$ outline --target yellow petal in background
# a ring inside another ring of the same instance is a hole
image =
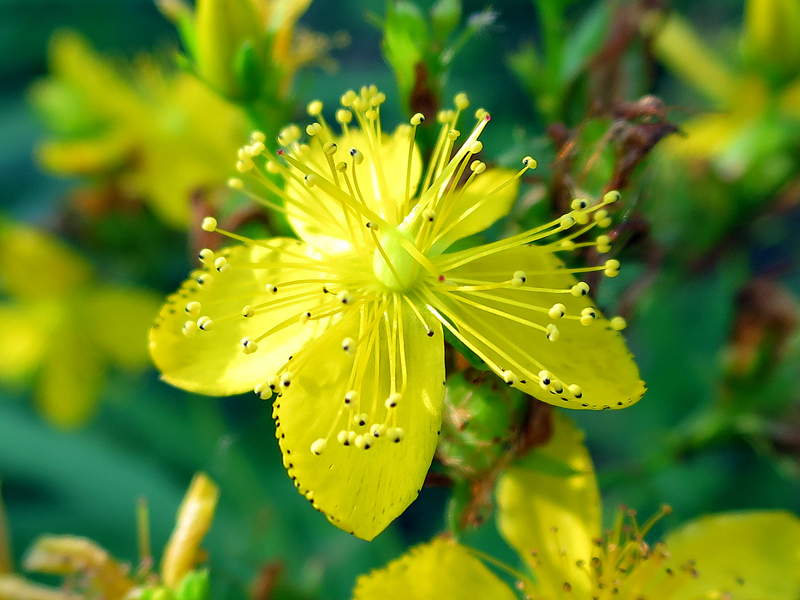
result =
[[[64,176],[83,176],[109,172],[122,166],[130,157],[130,140],[116,131],[107,135],[93,138],[68,141],[47,141],[40,144],[36,149],[36,158],[40,165],[54,174]]]
[[[150,354],[165,381],[189,391],[212,395],[229,395],[253,390],[254,386],[273,374],[314,335],[316,321],[303,325],[298,318],[309,303],[286,300],[303,293],[320,289],[321,285],[315,283],[291,286],[282,290],[282,284],[290,281],[319,277],[318,273],[280,267],[298,260],[256,244],[249,246],[237,246],[222,251],[232,267],[231,273],[220,274],[214,267],[214,259],[185,282],[179,291],[168,298],[149,333]],[[245,337],[255,338],[292,318],[297,320],[269,336],[256,353],[244,354],[240,340]],[[296,240],[275,239],[268,242],[271,246],[287,249],[299,255],[309,255],[311,249]],[[209,317],[214,324],[205,331],[196,329],[198,318]],[[255,314],[247,319],[243,315],[244,306],[251,306]],[[187,322],[195,322],[190,338],[184,333]],[[279,288],[274,295],[267,291],[267,285]],[[252,268],[255,262],[265,263],[265,268]]]
[[[796,0],[748,0],[746,4],[743,36],[748,51],[762,66],[777,65],[785,75],[796,76],[800,67],[800,3]]]
[[[496,490],[498,527],[502,535],[536,573],[541,598],[563,598],[564,583],[569,583],[576,598],[588,597],[590,582],[587,570],[577,567],[575,562],[581,560],[588,564],[592,554],[592,540],[601,534],[601,510],[599,492],[592,462],[583,441],[584,435],[575,425],[557,411],[554,415],[553,434],[547,444],[534,450],[509,469],[499,480]]]
[[[91,274],[89,266],[76,254],[63,245],[55,238],[41,231],[22,225],[5,223],[0,225],[0,281],[4,290],[9,294],[21,299],[56,298],[67,296],[89,281]]]
[[[161,566],[162,582],[169,587],[175,589],[189,571],[196,565],[201,542],[211,526],[220,493],[218,486],[204,473],[198,473],[194,477],[179,509],[175,527],[165,548]]]
[[[623,408],[637,402],[645,391],[636,364],[623,339],[595,309],[596,318],[587,327],[580,322],[582,311],[594,306],[589,296],[575,297],[568,291],[577,281],[549,249],[537,246],[522,246],[481,258],[447,272],[447,279],[492,282],[508,281],[513,272],[520,270],[527,274],[525,286],[518,288],[509,287],[471,292],[437,293],[443,311],[460,330],[464,342],[481,356],[486,356],[503,370],[513,370],[519,380],[515,386],[543,401],[568,408],[587,409]],[[551,342],[544,329],[553,322],[547,311],[557,303],[564,304],[567,314],[556,322],[560,334],[557,340]],[[561,393],[551,387],[544,389],[534,379],[544,369],[561,382]],[[562,290],[568,293],[540,292],[536,289]],[[579,385],[579,395],[570,391],[569,385]],[[524,325],[523,321],[531,322],[540,328]]]
[[[47,328],[41,323],[41,316],[35,307],[6,304],[0,306],[0,331],[4,332],[0,340],[0,382],[13,385],[22,384],[29,378],[40,363],[49,343]]]
[[[21,576],[11,575],[0,575],[0,600],[82,600],[86,597],[80,594],[44,586],[27,580]]]
[[[80,304],[82,321],[93,341],[115,365],[128,370],[142,369],[149,363],[147,333],[150,326],[159,309],[160,297],[148,291],[106,286],[92,291],[83,298]]]
[[[376,570],[359,578],[353,592],[353,600],[475,600],[479,599],[494,600],[516,600],[515,593],[465,548],[450,540],[437,539],[429,543],[414,547],[404,556],[390,563],[383,569]]]
[[[446,213],[436,217],[444,219],[441,225],[443,236],[433,246],[432,250],[434,254],[439,250],[444,250],[458,239],[483,231],[499,219],[507,215],[516,199],[519,187],[518,179],[511,181],[516,172],[506,169],[490,169],[476,176],[473,182],[459,195],[459,189],[453,190],[456,198],[451,207],[445,209]],[[450,204],[446,201],[445,206]]]
[[[390,354],[397,351],[388,348],[386,333],[382,324],[374,342],[364,341],[354,356],[342,350],[344,339],[357,340],[370,337],[359,324],[361,317],[355,309],[303,350],[287,366],[291,372],[291,383],[274,402],[274,409],[280,446],[284,455],[284,463],[300,492],[335,525],[363,539],[370,540],[382,531],[411,504],[421,489],[438,441],[444,392],[444,359],[441,329],[432,322],[428,324],[434,335],[430,338],[414,313],[403,304],[401,329],[408,379],[407,387],[393,412],[385,406],[391,394]],[[350,390],[358,386],[350,376],[362,368],[360,397],[347,405],[345,399]],[[339,434],[350,431],[353,435],[346,445],[339,440]],[[317,454],[311,449],[321,438],[325,447]],[[387,426],[377,439],[373,434],[373,426]],[[393,435],[398,427],[404,433],[399,441]],[[399,360],[395,359],[396,370],[400,368]]]
[[[800,596],[800,519],[790,513],[778,511],[755,511],[710,515],[694,521],[667,535],[665,542],[670,557],[651,584],[650,590],[673,590],[660,596],[666,600],[695,600],[699,598],[723,598],[727,595],[738,600],[797,600]],[[686,575],[687,564],[697,570],[696,576]],[[665,568],[671,568],[677,575],[669,578],[665,573]]]
[[[663,62],[674,73],[718,105],[725,106],[731,101],[735,88],[735,79],[724,64],[703,42],[687,22],[675,14],[671,14],[663,23],[658,23],[653,42],[653,50],[657,58]]]
[[[82,425],[92,416],[97,407],[99,395],[104,377],[105,367],[100,354],[87,333],[70,321],[52,334],[47,355],[44,359],[37,384],[36,397],[38,408],[49,421],[58,427],[68,429]]]

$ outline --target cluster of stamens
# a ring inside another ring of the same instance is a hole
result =
[[[278,259],[252,265],[204,248],[199,255],[203,267],[188,284],[194,292],[211,288],[216,277],[225,278],[244,268],[272,274],[269,281],[239,283],[230,293],[243,298],[241,309],[231,314],[213,314],[213,304],[207,312],[200,295],[185,304],[185,336],[210,335],[234,319],[249,320],[255,330],[239,342],[241,353],[256,356],[272,335],[289,327],[319,327],[323,330],[352,311],[360,317],[359,332],[341,340],[341,351],[353,359],[350,386],[329,433],[310,444],[312,453],[321,455],[333,440],[344,446],[367,450],[383,439],[399,444],[406,434],[396,422],[408,381],[403,333],[403,312],[412,314],[430,338],[435,336],[429,318],[469,345],[466,334],[475,335],[462,314],[490,313],[527,328],[556,344],[563,335],[557,323],[572,319],[590,328],[599,316],[592,306],[571,315],[561,295],[581,298],[590,292],[588,283],[580,281],[566,288],[538,287],[539,274],[511,268],[506,273],[469,275],[472,261],[525,245],[536,244],[553,253],[591,246],[602,254],[610,252],[612,239],[606,234],[587,239],[593,227],[608,228],[612,222],[607,207],[619,199],[618,192],[608,192],[598,204],[582,198],[574,201],[569,212],[541,227],[465,252],[445,254],[447,240],[457,226],[537,164],[531,157],[524,157],[520,171],[459,215],[456,211],[459,202],[488,167],[475,156],[484,148],[478,137],[490,119],[485,109],[475,112],[476,126],[458,150],[455,145],[461,134],[454,126],[469,103],[462,93],[455,98],[455,110],[439,112],[440,136],[420,186],[411,174],[419,168],[414,139],[425,116],[416,114],[394,134],[395,143],[407,143],[406,174],[399,188],[387,178],[382,149],[387,134],[380,129],[380,108],[386,96],[373,87],[345,93],[335,114],[343,134],[335,135],[323,117],[322,102],[313,101],[307,113],[318,120],[304,129],[309,143],[301,143],[302,129],[292,124],[279,133],[277,152],[268,151],[264,134],[257,131],[239,152],[236,168],[244,177],[231,179],[228,186],[251,196],[257,203],[284,214],[305,233],[339,240],[335,253],[310,253],[273,241],[253,240],[222,229],[212,216],[203,221],[202,228],[268,251]],[[536,383],[544,390],[575,402],[585,395],[578,383],[564,381],[544,365],[545,357],[533,357],[518,349],[527,362],[502,365],[479,350],[478,355],[509,385]],[[378,349],[388,359],[390,376],[386,397],[361,401],[361,384],[366,364]],[[300,351],[277,373],[255,386],[255,393],[264,400],[280,394],[292,384],[292,372],[315,359]],[[619,274],[620,262],[611,258],[598,266],[547,271],[576,274],[602,271],[608,278]],[[259,320],[289,309],[293,315],[258,331]],[[528,292],[553,295],[552,305],[539,306],[526,300]],[[625,321],[618,316],[609,322],[611,329],[624,329]],[[514,308],[516,313],[488,306],[487,300]],[[518,299],[497,293],[505,289],[519,294]]]

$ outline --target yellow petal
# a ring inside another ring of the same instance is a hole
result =
[[[110,172],[124,164],[130,153],[130,139],[115,132],[106,136],[83,140],[61,141],[48,141],[41,144],[36,148],[36,159],[42,167],[55,174],[65,176],[84,176]]]
[[[0,340],[0,381],[9,384],[18,384],[23,382],[29,377],[39,364],[45,352],[48,342],[46,331],[39,320],[40,315],[34,307],[9,305],[0,305],[0,331],[4,332]]]
[[[336,153],[331,157],[335,165],[344,161],[348,166],[346,175],[355,189],[356,183],[361,198],[369,209],[393,225],[398,225],[404,216],[400,214],[399,207],[405,199],[407,180],[410,189],[409,196],[413,198],[421,175],[422,163],[418,148],[414,145],[409,176],[407,172],[410,141],[408,127],[402,127],[391,135],[384,135],[378,151],[372,151],[378,145],[357,128],[351,128],[347,134],[333,139],[337,146]],[[366,220],[353,214],[350,224],[343,219],[341,202],[317,188],[309,188],[302,183],[304,176],[299,170],[291,168],[301,182],[291,179],[287,180],[287,192],[303,210],[292,204],[288,205],[290,222],[301,238],[322,252],[333,254],[349,249],[353,235],[349,233],[351,227],[362,227]],[[319,140],[311,140],[307,151],[302,152],[302,161],[322,178],[332,180],[331,170]],[[364,156],[363,162],[355,167],[355,179],[353,175],[354,163],[350,153],[351,148],[357,148]],[[344,174],[338,174],[341,188],[349,193]],[[316,216],[317,220],[310,218],[309,213]]]
[[[89,267],[81,258],[59,242],[56,238],[36,229],[22,225],[6,223],[0,225],[0,271],[2,275],[2,285],[8,293],[19,298],[58,298],[72,293],[78,288],[89,281],[91,273]]]
[[[703,42],[696,34],[690,24],[675,14],[671,14],[657,29],[653,42],[653,49],[657,57],[672,71],[710,99],[723,106],[732,101],[735,88],[735,79],[723,63]]]
[[[642,590],[645,596],[656,589],[663,600],[689,600],[732,597],[738,600],[795,600],[800,597],[800,519],[790,513],[779,511],[750,511],[709,515],[691,522],[665,536],[667,560],[659,562],[654,576]],[[673,575],[667,575],[667,569],[672,569]]]
[[[562,598],[564,583],[569,583],[576,597],[581,597],[591,589],[587,571],[576,566],[576,561],[582,560],[588,563],[592,555],[592,540],[601,534],[601,510],[599,492],[591,459],[583,442],[584,435],[574,424],[560,413],[554,412],[553,436],[547,444],[534,450],[505,472],[498,482],[496,492],[498,512],[498,528],[505,539],[535,571],[542,598]]]
[[[0,575],[0,600],[85,600],[83,595],[41,585],[30,581],[22,577],[15,575]]]
[[[194,477],[178,511],[175,527],[165,548],[161,566],[162,582],[173,590],[180,584],[186,574],[196,565],[200,544],[211,526],[219,495],[219,488],[205,473],[198,473]]]
[[[385,328],[379,323],[380,342],[363,342],[353,356],[343,350],[343,340],[373,339],[360,323],[359,310],[354,309],[320,337],[302,350],[287,366],[291,372],[291,383],[274,402],[274,414],[285,466],[300,492],[335,525],[363,539],[370,540],[388,526],[417,496],[434,455],[441,423],[441,409],[444,393],[444,361],[441,329],[432,322],[430,338],[416,316],[407,306],[402,307],[402,323],[398,320],[406,356],[407,386],[392,416],[384,405],[391,392],[390,354]],[[351,372],[363,369],[360,399],[345,406],[345,396],[358,385],[351,382]],[[371,432],[372,425],[385,424],[390,428],[402,428],[404,438],[396,443],[391,440],[391,429],[376,439]],[[364,437],[370,448],[359,448],[358,439],[346,446],[337,440],[339,433],[348,430]],[[311,450],[319,439],[326,440],[319,456]],[[354,416],[366,414],[363,426],[355,423]],[[392,323],[395,314],[392,310],[386,318]],[[374,315],[365,322],[375,322]],[[398,374],[400,361],[395,362]]]
[[[471,555],[467,549],[451,540],[436,539],[430,543],[414,547],[404,556],[390,563],[386,567],[362,576],[357,580],[352,600],[474,600],[478,599],[513,600],[517,598],[516,594],[478,559]]]
[[[221,252],[234,267],[230,273],[222,274],[217,272],[213,264],[195,272],[192,278],[185,282],[177,293],[169,296],[150,332],[149,343],[151,357],[167,382],[192,392],[214,395],[229,395],[248,391],[274,373],[315,333],[314,323],[302,324],[298,321],[271,335],[257,352],[246,354],[242,352],[241,341],[243,337],[255,338],[288,319],[297,318],[308,306],[301,301],[282,304],[282,298],[290,298],[310,290],[318,290],[322,284],[309,284],[280,289],[284,282],[318,276],[316,272],[282,269],[281,265],[297,260],[260,245],[231,247]],[[296,240],[275,239],[268,242],[269,246],[290,250],[302,256],[311,256],[311,249]],[[214,324],[210,331],[197,331],[191,338],[184,335],[185,323],[203,316],[210,317]],[[199,302],[201,307],[195,316],[186,313],[186,308],[189,302]],[[243,306],[255,306],[255,316],[243,318]],[[251,263],[262,262],[273,266],[269,268],[252,269]],[[211,282],[198,286],[197,278],[204,273]],[[275,295],[266,291],[267,284],[280,287]],[[270,310],[270,303],[282,308]]]
[[[159,297],[148,291],[106,286],[94,290],[82,300],[81,307],[87,331],[97,345],[114,363],[123,368],[132,370],[144,368],[149,362],[147,347],[147,332],[159,308]]]
[[[65,576],[80,575],[87,577],[89,585],[97,587],[102,593],[103,597],[112,600],[121,600],[134,585],[127,576],[129,569],[112,558],[107,551],[89,539],[67,535],[60,536],[43,536],[37,539],[27,553],[24,560],[24,568],[29,571]]]
[[[516,172],[505,169],[490,169],[476,176],[474,180],[454,202],[451,209],[444,208],[446,213],[436,218],[443,218],[442,231],[447,233],[433,245],[432,254],[444,250],[457,240],[484,230],[501,218],[507,215],[517,196],[519,185],[518,179],[511,181]]]
[[[526,283],[519,288],[507,287],[491,290],[437,293],[437,307],[458,331],[463,341],[480,356],[492,362],[499,375],[508,370],[516,376],[515,386],[543,401],[569,408],[599,409],[622,408],[638,401],[645,391],[637,367],[620,334],[595,310],[597,317],[588,327],[580,323],[581,311],[594,305],[588,296],[575,297],[567,291],[576,283],[575,277],[564,269],[560,260],[544,246],[522,246],[481,258],[447,272],[447,280],[509,281],[518,269],[526,273]],[[543,369],[560,382],[564,390],[559,393],[553,386],[543,390],[537,377]],[[567,317],[551,320],[548,312],[556,303],[564,304]],[[544,329],[551,324],[556,325],[561,335],[556,341],[550,341]],[[444,257],[459,257],[481,252],[481,247]],[[579,385],[581,394],[571,393],[569,385]],[[568,293],[539,292],[534,289],[562,290]]]
[[[748,0],[746,3],[743,35],[750,53],[764,65],[770,66],[777,65],[787,74],[796,75],[800,66],[800,3],[796,0]]]
[[[47,356],[44,360],[38,382],[36,398],[39,409],[54,425],[63,428],[73,428],[83,424],[94,414],[102,385],[105,369],[98,351],[86,333],[78,328],[72,323],[67,323],[52,335]]]
[[[780,98],[780,108],[785,114],[795,119],[800,119],[800,77],[786,87]]]
[[[727,114],[723,115],[706,115],[689,120],[680,127],[686,136],[670,136],[664,143],[664,151],[686,159],[708,159],[712,158],[725,150],[740,130],[742,124]]]

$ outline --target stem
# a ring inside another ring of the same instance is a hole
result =
[[[0,574],[9,573],[13,572],[13,564],[11,551],[10,534],[1,493],[0,495]]]

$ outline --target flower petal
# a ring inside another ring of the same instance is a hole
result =
[[[441,409],[444,393],[444,361],[441,328],[435,323],[428,324],[434,336],[429,337],[416,315],[406,306],[402,307],[398,338],[405,349],[408,384],[394,412],[396,421],[384,405],[391,392],[390,351],[384,321],[393,322],[395,312],[378,313],[378,342],[364,341],[354,356],[342,350],[343,339],[374,339],[362,324],[375,319],[363,319],[367,307],[355,308],[318,338],[306,346],[286,367],[291,370],[291,383],[274,402],[274,414],[285,466],[300,492],[335,525],[363,539],[371,540],[408,507],[418,494],[434,455],[441,423]],[[350,374],[363,371],[357,407],[345,407],[345,395],[354,387]],[[337,441],[338,433],[348,430],[365,436],[370,448],[358,448],[358,439],[346,446]],[[392,443],[390,430],[376,439],[371,432],[372,424],[402,429],[405,434],[401,442]],[[320,439],[327,441],[319,456],[310,448]],[[365,425],[355,424],[354,417],[360,414],[366,415]]]
[[[700,518],[669,534],[665,539],[670,558],[651,583],[651,588],[661,590],[671,586],[677,588],[671,594],[660,596],[667,600],[694,600],[698,598],[725,597],[725,591],[738,600],[795,600],[800,597],[800,519],[790,513],[779,511],[753,511],[711,515]],[[689,560],[694,560],[698,575],[692,578],[681,572]],[[671,579],[664,571],[670,566],[676,574]]]
[[[296,240],[274,239],[267,245],[278,250],[271,250],[257,242],[251,245],[231,247],[220,252],[217,256],[225,256],[234,270],[222,275],[211,264],[195,272],[176,293],[168,298],[150,332],[150,353],[164,380],[188,391],[212,395],[228,395],[246,392],[275,372],[314,335],[316,321],[303,325],[298,321],[272,334],[257,352],[246,354],[242,352],[241,341],[243,337],[255,338],[287,320],[298,317],[307,306],[302,301],[281,303],[282,297],[291,298],[306,291],[318,290],[321,284],[297,285],[273,295],[266,291],[266,284],[278,286],[290,281],[318,277],[317,273],[304,270],[304,264],[313,265],[312,250]],[[184,324],[206,315],[214,322],[213,330],[198,331],[191,338],[184,335]],[[245,305],[262,306],[251,319],[243,317],[242,310]],[[186,314],[188,302],[200,302],[197,314]],[[210,283],[199,284],[198,279],[203,275],[211,278]],[[284,254],[283,249],[295,253],[299,258]],[[254,263],[263,263],[264,267],[252,268]],[[292,269],[290,265],[300,263],[301,267]],[[280,308],[270,309],[270,301]]]
[[[147,341],[147,331],[159,307],[159,297],[144,290],[127,289],[119,287],[102,287],[95,290],[83,300],[82,305],[88,332],[96,343],[114,363],[123,368],[134,370],[143,368],[148,364]]]
[[[513,273],[519,270],[526,272],[527,282],[518,289],[510,286],[475,292],[449,292],[437,294],[438,307],[459,331],[462,340],[481,357],[487,357],[502,369],[514,371],[519,381],[515,386],[543,401],[570,408],[603,409],[629,406],[640,399],[645,390],[636,365],[622,338],[599,313],[589,326],[582,325],[579,319],[583,309],[594,306],[587,296],[574,297],[569,291],[577,280],[546,247],[522,246],[477,259],[446,273],[447,279],[498,282],[510,280]],[[537,374],[546,369],[564,385],[561,393],[540,387]],[[564,304],[567,317],[552,320],[547,313],[556,303]],[[550,342],[543,328],[554,323],[560,332],[559,339]],[[577,396],[569,390],[569,385],[579,385],[581,393]],[[462,253],[481,252],[481,247]],[[555,290],[541,292],[536,289]]]
[[[40,315],[34,306],[23,306],[3,303],[0,307],[0,329],[3,333],[0,343],[0,382],[12,385],[22,383],[30,376],[40,363],[46,351],[48,343],[47,328],[43,326]]]
[[[371,143],[363,132],[357,129],[350,129],[348,133],[333,140],[337,146],[336,153],[330,157],[335,164],[344,161],[348,166],[347,176],[353,186],[357,182],[361,197],[368,208],[393,225],[397,225],[405,215],[401,215],[399,209],[405,198],[409,160],[409,127],[400,127],[392,134],[383,136],[379,152],[373,152]],[[294,202],[288,205],[290,223],[301,238],[322,252],[332,254],[348,250],[353,236],[349,231],[350,225],[345,218],[340,201],[317,188],[309,189],[296,180],[288,180],[286,190]],[[302,162],[325,179],[332,180],[331,170],[320,143],[312,140],[308,150],[303,152],[300,157]],[[413,149],[408,181],[410,198],[414,196],[422,173],[422,160],[416,144]],[[355,167],[349,151],[356,147],[364,156],[363,162]],[[352,215],[352,226],[361,226],[364,221]],[[342,189],[350,192],[341,175],[337,175]],[[310,219],[308,213],[321,216],[321,220],[315,221]],[[293,172],[302,180],[304,174],[292,167]],[[356,182],[352,182],[354,167],[356,171]],[[297,208],[298,204],[307,208],[308,212]]]
[[[474,181],[467,187],[444,216],[444,221],[441,225],[441,231],[446,233],[433,245],[431,253],[436,254],[444,250],[457,240],[484,230],[501,218],[507,215],[517,196],[519,187],[518,178],[511,181],[516,171],[505,169],[490,169],[475,177]]]
[[[497,600],[513,600],[517,598],[512,590],[464,547],[451,540],[436,539],[429,543],[417,546],[400,558],[390,563],[383,569],[375,570],[357,580],[352,600],[371,600],[379,598],[383,600],[472,600],[478,598]]]
[[[586,570],[575,565],[578,560],[588,562],[592,555],[592,540],[601,534],[601,510],[599,492],[592,462],[583,441],[584,435],[574,424],[560,413],[554,412],[553,434],[547,444],[534,450],[506,471],[498,482],[496,492],[498,511],[498,527],[502,536],[513,546],[536,573],[541,598],[561,598],[565,583],[569,583],[576,597],[581,597],[590,590],[590,580]],[[563,467],[563,471],[554,467]]]

